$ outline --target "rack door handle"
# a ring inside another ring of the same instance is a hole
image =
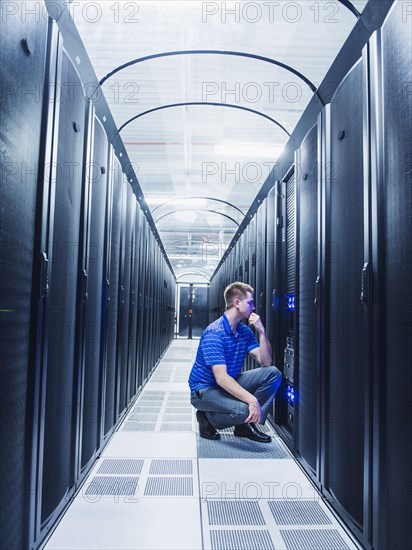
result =
[[[49,291],[48,277],[48,273],[49,261],[46,253],[42,251],[40,259],[40,295],[43,300],[46,297]]]
[[[361,301],[362,304],[367,305],[369,302],[369,268],[369,262],[366,262],[363,267],[361,275],[361,293],[360,297]]]
[[[315,292],[314,305],[318,307],[319,307],[320,303],[320,277],[319,275],[316,279],[315,284]]]

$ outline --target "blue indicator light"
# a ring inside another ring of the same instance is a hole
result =
[[[288,386],[287,385],[286,390],[287,397],[290,402],[294,402],[295,401],[295,397],[294,388],[290,386]]]
[[[285,295],[287,308],[289,310],[295,310],[295,295],[292,293],[290,293]]]

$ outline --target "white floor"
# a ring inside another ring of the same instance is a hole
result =
[[[124,550],[198,550],[202,549],[223,550],[321,550],[355,549],[359,548],[343,529],[293,459],[286,447],[269,426],[264,428],[272,435],[272,444],[260,444],[233,437],[230,430],[223,431],[221,441],[211,441],[199,439],[194,411],[190,405],[187,379],[198,344],[197,340],[175,340],[124,421],[109,443],[62,519],[44,547],[45,550],[115,549]]]

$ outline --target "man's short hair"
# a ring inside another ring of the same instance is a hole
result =
[[[241,300],[245,298],[247,292],[254,293],[254,289],[250,285],[240,282],[234,282],[227,286],[224,292],[224,297],[226,306],[226,310],[227,310],[233,307],[233,303],[236,298]]]

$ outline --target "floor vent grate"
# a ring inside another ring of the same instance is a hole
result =
[[[128,421],[123,424],[123,428],[122,431],[154,431],[156,426],[156,424],[152,423],[146,423],[130,421]]]
[[[187,431],[192,432],[192,424],[190,423],[167,423],[163,422],[160,427],[160,431]]]
[[[137,474],[137,475],[141,473],[144,461],[143,459],[104,459],[97,472],[99,474]]]
[[[147,496],[193,496],[193,477],[179,477],[175,478],[171,477],[149,477],[145,488],[144,495]]]
[[[167,414],[186,413],[192,412],[192,408],[191,407],[183,406],[179,407],[167,405],[165,409],[165,413]]]
[[[127,422],[145,422],[143,423],[157,422],[157,421],[159,414],[150,414],[146,412],[142,412],[136,413],[127,418]]]
[[[137,488],[139,477],[117,477],[95,476],[85,492],[86,495],[112,496],[119,495],[134,495]]]
[[[211,550],[275,550],[273,543],[267,530],[210,530],[211,540]]]
[[[318,530],[279,530],[285,542],[287,550],[350,550],[340,535],[337,530],[325,530],[320,529]]]
[[[168,460],[154,459],[151,463],[149,474],[150,475],[154,474],[161,475],[179,474],[184,475],[192,475],[193,471],[192,460]]]
[[[268,503],[276,523],[279,525],[330,525],[332,523],[318,502],[301,500],[297,501],[268,501]]]
[[[238,526],[243,525],[266,525],[258,502],[254,501],[225,501],[217,500],[215,501],[207,501],[207,506],[209,521],[209,525],[234,525]]]
[[[204,439],[198,436],[197,442],[198,446],[198,458],[242,458],[265,459],[289,459],[291,457],[277,441],[273,439],[271,443],[259,443],[243,438],[239,438],[229,435],[221,434],[221,439],[216,441]]]
[[[192,420],[192,415],[186,414],[174,413],[176,414],[164,414],[163,418],[163,422],[174,422],[178,423],[183,422],[191,422]]]

